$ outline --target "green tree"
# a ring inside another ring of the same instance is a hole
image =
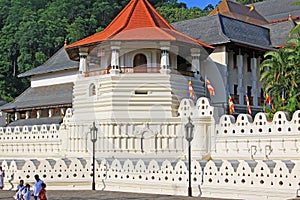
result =
[[[273,112],[280,110],[286,111],[292,113],[298,109],[300,109],[300,100],[299,87],[300,81],[299,79],[300,75],[299,71],[300,67],[300,45],[299,47],[300,41],[298,38],[298,40],[293,40],[288,43],[289,44],[293,43],[293,45],[289,45],[276,51],[269,52],[264,55],[265,59],[261,64],[260,69],[262,72],[260,80],[264,81],[263,86],[265,92],[270,94],[273,105],[273,110],[269,110],[267,106],[264,111],[268,112],[271,117]],[[297,46],[294,45],[296,41],[297,41]]]
[[[258,2],[265,1],[263,0],[236,0],[236,2],[241,4],[245,5]]]
[[[162,6],[157,8],[157,11],[170,23],[196,18],[202,16],[204,16],[208,13],[206,13],[201,9],[196,7],[188,8],[190,9],[185,8],[175,7],[171,5],[164,5]]]
[[[1,72],[0,77],[0,95],[5,101],[10,101],[24,91],[29,86],[29,79],[19,79],[17,75],[38,66],[42,64],[58,50],[62,47],[66,38],[68,44],[74,42],[104,29],[130,0],[54,0],[0,0],[0,68]],[[186,4],[180,3],[176,0],[149,0],[152,5],[159,8],[160,12],[169,22],[173,22],[201,16],[206,14],[199,8],[193,8],[187,9]]]
[[[300,108],[300,78],[300,39],[299,35],[300,31],[300,26],[298,25],[290,32],[290,36],[294,35],[298,36],[298,39],[290,39],[286,42],[286,46],[276,51],[266,53],[264,57],[267,59],[261,63],[260,69],[262,72],[260,80],[264,81],[263,85],[265,92],[271,93],[271,97],[273,102],[274,110],[271,110],[266,107],[265,110],[271,116],[277,110],[283,110],[289,112],[290,114],[294,112]],[[300,0],[294,4],[296,5],[300,5]]]

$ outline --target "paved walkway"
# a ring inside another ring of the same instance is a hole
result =
[[[98,191],[85,191],[87,190],[79,191],[60,191],[48,190],[47,193],[48,200],[88,200],[142,200],[154,200],[152,199],[159,200],[220,200],[222,199],[212,198],[189,197],[179,196],[160,195],[154,194],[149,194],[127,193],[118,192]],[[4,191],[0,191],[0,200],[13,200],[12,196],[16,193],[12,191],[7,191],[3,190]]]

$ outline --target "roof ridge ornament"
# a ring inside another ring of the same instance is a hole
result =
[[[254,2],[255,1],[251,0],[252,1],[252,5],[251,5],[249,10],[250,12],[254,10],[255,10]]]

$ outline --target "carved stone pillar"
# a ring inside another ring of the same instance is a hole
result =
[[[170,43],[161,43],[161,62],[160,66],[161,68],[160,72],[163,73],[170,73],[170,57],[169,53],[170,47]]]
[[[111,65],[110,74],[112,75],[116,75],[120,73],[120,60],[119,62],[120,56],[120,44],[122,43],[118,42],[113,42],[111,46]]]
[[[162,49],[161,50],[161,69],[168,69],[170,68],[169,64],[170,66],[169,59],[169,49],[170,48],[166,47]]]

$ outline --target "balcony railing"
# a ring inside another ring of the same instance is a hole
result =
[[[137,67],[121,67],[120,69],[120,73],[126,73],[124,74],[131,73],[160,73],[160,67],[148,67],[141,66]],[[110,74],[110,69],[104,69],[100,70],[95,70],[88,72],[84,73],[84,76],[87,77],[97,76],[101,75]],[[188,71],[180,71],[173,69],[171,69],[171,73],[174,74],[179,74],[185,76],[194,77],[194,72]]]

